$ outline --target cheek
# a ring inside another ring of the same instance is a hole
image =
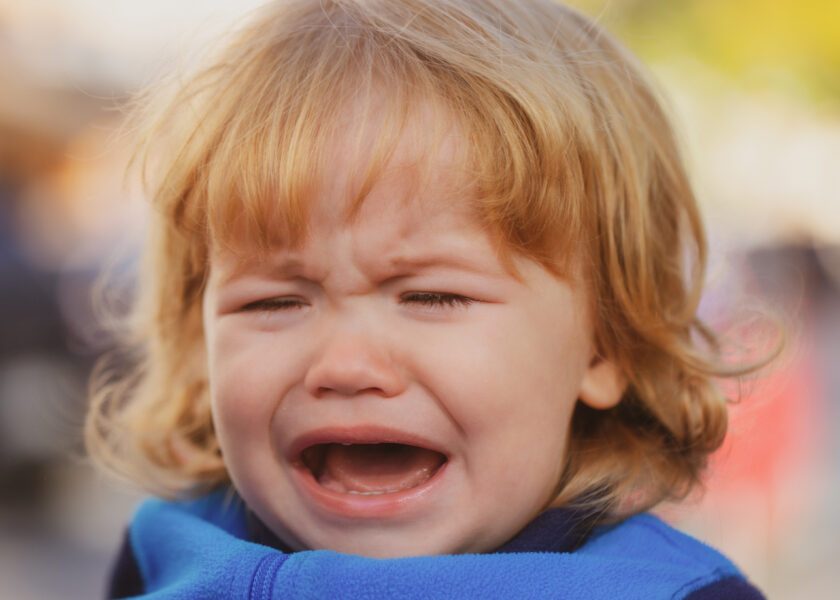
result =
[[[271,422],[289,386],[289,375],[279,366],[286,364],[282,355],[265,340],[235,331],[220,329],[208,337],[209,381],[214,426],[229,475],[240,494],[252,505],[259,506],[263,495],[275,486],[272,476],[276,469],[275,453],[272,441]]]
[[[477,493],[505,497],[522,496],[527,510],[539,510],[550,498],[560,477],[569,425],[589,359],[586,332],[572,319],[560,321],[534,318],[533,312],[501,313],[496,318],[483,320],[470,329],[435,345],[442,350],[435,354],[425,373],[434,386],[432,390],[453,417],[464,429],[469,449],[467,453],[468,469],[474,476],[473,484]]]
[[[434,341],[419,339],[419,345],[437,349],[425,358],[421,380],[430,382],[434,394],[445,404],[456,420],[477,434],[484,429],[499,429],[500,419],[508,423],[511,436],[517,432],[515,424],[527,424],[529,430],[544,423],[553,428],[568,421],[577,397],[587,362],[585,344],[581,343],[583,337],[575,328],[563,324],[538,322],[515,315],[509,317],[502,314],[497,318],[481,321],[470,327]]]
[[[214,422],[223,447],[233,444],[251,444],[262,440],[261,431],[268,433],[271,417],[293,381],[291,356],[286,356],[280,350],[280,345],[271,343],[270,336],[231,331],[219,328],[208,339],[208,373]]]

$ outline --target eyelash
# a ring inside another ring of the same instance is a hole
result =
[[[409,292],[400,297],[401,304],[415,304],[430,308],[463,308],[473,304],[475,300],[458,294],[439,292]],[[307,305],[304,300],[297,298],[278,297],[255,301],[247,304],[242,308],[242,312],[263,312],[282,311],[302,308]]]
[[[401,298],[401,303],[406,304],[417,304],[431,308],[461,308],[466,307],[475,302],[473,299],[456,294],[439,292],[413,292],[405,294]]]
[[[271,298],[255,301],[243,306],[242,312],[268,312],[282,310],[298,309],[303,308],[306,304],[304,300],[297,298],[280,297],[276,298]]]

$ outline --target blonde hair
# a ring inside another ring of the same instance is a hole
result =
[[[706,243],[695,200],[664,110],[632,56],[599,27],[575,11],[548,0],[293,0],[268,4],[211,65],[179,86],[156,115],[141,153],[154,156],[152,191],[153,218],[137,298],[122,339],[128,358],[102,361],[95,375],[86,432],[89,452],[101,463],[158,494],[190,494],[228,481],[211,419],[200,308],[211,243],[232,243],[244,230],[260,249],[300,240],[306,231],[307,204],[341,111],[348,102],[364,103],[379,89],[386,123],[359,194],[360,201],[383,167],[406,118],[423,101],[445,110],[467,137],[465,166],[476,183],[475,211],[506,251],[526,255],[562,276],[573,256],[582,263],[593,302],[596,344],[603,356],[619,365],[630,383],[618,407],[600,412],[579,404],[573,417],[565,466],[556,504],[590,504],[607,520],[683,494],[697,483],[709,454],[720,445],[726,432],[727,406],[711,378],[739,372],[722,364],[715,335],[696,318],[706,262]]]

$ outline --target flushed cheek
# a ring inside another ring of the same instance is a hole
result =
[[[279,400],[285,392],[296,380],[301,378],[299,371],[300,356],[304,350],[300,344],[292,343],[288,340],[277,339],[275,335],[263,332],[244,331],[231,327],[219,327],[217,333],[211,340],[210,354],[211,360],[210,368],[211,380],[216,379],[218,383],[216,387],[220,393],[237,395],[248,405],[265,402],[269,399]]]
[[[516,434],[516,426],[512,424],[524,419],[528,422],[545,423],[547,419],[555,424],[566,411],[563,405],[575,402],[580,371],[575,363],[580,361],[561,356],[547,357],[534,350],[532,345],[514,343],[508,338],[505,352],[499,352],[499,341],[474,331],[468,338],[472,342],[468,345],[455,341],[438,343],[440,351],[423,362],[421,377],[459,423],[471,431],[479,433],[483,430],[500,428]]]
[[[259,444],[267,446],[271,417],[283,393],[283,382],[277,371],[256,352],[236,350],[234,346],[219,344],[210,352],[211,360],[209,365],[211,401],[214,423],[224,450],[228,454],[243,446],[254,448]],[[216,342],[226,342],[223,337]]]
[[[547,455],[533,456],[533,460],[523,460],[521,456],[506,460],[501,453],[501,458],[490,465],[491,469],[483,471],[487,474],[481,482],[477,497],[489,499],[490,509],[500,517],[506,514],[507,518],[512,524],[520,526],[529,521],[550,502],[559,482],[561,471],[557,468],[559,458],[547,462]]]
[[[486,340],[461,354],[449,345],[450,352],[441,356],[436,368],[439,386],[432,388],[434,394],[443,399],[449,411],[464,430],[465,440],[464,469],[472,492],[498,510],[510,510],[529,517],[546,503],[559,480],[568,427],[577,397],[577,386],[581,373],[579,359],[559,356],[534,355],[527,345],[507,344],[508,352],[501,353]],[[497,506],[499,498],[520,498],[516,506]],[[455,377],[440,381],[439,373],[458,373]]]
[[[266,493],[270,491],[283,495],[283,483],[277,479],[277,465],[272,443],[271,418],[275,408],[270,395],[259,378],[254,382],[247,375],[236,377],[237,368],[229,364],[222,369],[226,375],[218,379],[215,386],[211,385],[211,403],[215,428],[219,439],[228,473],[235,487],[250,506],[262,509],[262,514],[269,514]]]

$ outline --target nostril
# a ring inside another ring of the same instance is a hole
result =
[[[390,395],[382,389],[378,387],[369,387],[360,389],[348,387],[336,387],[320,386],[316,391],[314,395],[318,397],[323,397],[331,394],[335,394],[343,396],[368,395],[376,395],[386,397]]]
[[[403,379],[393,361],[381,350],[357,343],[351,344],[333,345],[317,358],[305,375],[304,386],[311,395],[317,397],[325,397],[331,394],[348,397],[364,394],[370,394],[388,397],[401,393],[403,386]]]

